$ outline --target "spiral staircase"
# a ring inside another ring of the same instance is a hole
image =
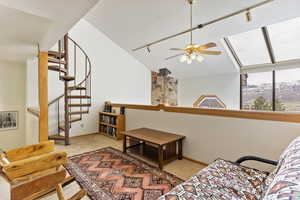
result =
[[[53,106],[56,110],[57,118],[56,122],[57,128],[57,134],[48,136],[50,140],[60,141],[64,141],[65,145],[70,145],[70,131],[72,124],[81,121],[84,114],[88,114],[91,106],[91,63],[89,58],[84,50],[71,38],[66,34],[63,39],[58,41],[58,51],[48,51],[48,70],[54,71],[58,73],[58,77],[60,81],[63,81],[64,85],[64,94],[63,94],[56,98],[48,104],[50,110]],[[72,49],[72,52],[69,50]]]

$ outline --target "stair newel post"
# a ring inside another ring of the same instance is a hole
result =
[[[69,139],[69,132],[70,128],[69,117],[69,110],[68,93],[68,81],[64,81],[65,88],[64,89],[64,93],[65,99],[64,97],[65,103],[64,101],[65,113],[64,111],[65,115],[64,117],[65,119],[64,121],[65,125],[65,145],[69,145],[70,144]],[[64,37],[64,43],[65,59],[66,65],[65,63],[65,68],[67,72],[66,75],[69,75],[69,60],[68,43],[68,36],[67,33]]]

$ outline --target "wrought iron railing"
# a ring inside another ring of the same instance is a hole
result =
[[[91,97],[91,63],[90,59],[86,53],[80,45],[67,35],[65,35],[64,39],[58,41],[58,57],[60,58],[64,58],[65,63],[60,59],[58,64],[59,68],[59,78],[61,79],[65,76],[73,76],[75,80],[71,81],[65,81],[64,87],[66,92],[48,103],[49,109],[56,105],[57,117],[57,127],[58,135],[60,135],[60,128],[62,121],[65,129],[66,144],[69,143],[69,129],[71,124],[69,122],[71,118],[70,114],[73,108],[69,106],[75,100],[68,97],[69,96],[76,91],[79,91],[79,96]],[[91,105],[91,98],[79,98],[75,104],[82,105],[77,107],[83,112],[83,107],[85,107],[87,112],[89,112],[89,106],[83,106],[84,104]],[[65,113],[64,114],[64,120],[61,120],[61,112]],[[81,120],[83,113],[79,113]],[[74,50],[70,53],[70,49]],[[71,90],[70,87],[75,87]],[[73,61],[71,66],[71,60]],[[60,107],[64,106],[64,109]],[[64,103],[61,102],[64,100]]]

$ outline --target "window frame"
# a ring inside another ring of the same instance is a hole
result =
[[[281,70],[272,70],[272,101],[272,112],[278,112],[280,111],[276,110],[276,97],[277,99],[276,92],[276,84],[278,83],[276,79],[276,72],[278,72]],[[261,111],[259,110],[247,110],[243,108],[243,76],[244,74],[241,73],[240,76],[240,110],[247,111]],[[288,113],[293,112],[297,112],[295,111],[281,111],[284,112]],[[264,111],[266,110],[261,110]],[[260,73],[259,71],[258,73]]]
[[[230,41],[229,37],[225,37],[223,38],[227,47],[232,55],[235,62],[236,62],[240,69],[245,69],[269,67],[274,67],[279,66],[283,64],[296,63],[294,62],[300,63],[300,58],[295,59],[291,59],[282,61],[277,61],[275,56],[272,44],[272,40],[270,38],[269,31],[267,26],[265,26],[261,28],[261,29],[267,48],[271,63],[264,63],[252,65],[243,65],[234,48]]]
[[[272,70],[272,101],[271,99],[272,105],[272,111],[276,111],[276,71],[274,70]],[[243,108],[243,83],[242,85],[243,81],[242,78],[243,74],[240,74],[240,110],[246,110],[244,109]],[[254,109],[253,111],[255,111]]]

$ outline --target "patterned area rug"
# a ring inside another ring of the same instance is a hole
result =
[[[75,176],[81,186],[86,189],[91,199],[96,200],[155,200],[162,195],[166,193],[183,181],[175,176],[163,171],[127,154],[124,154],[120,151],[110,147],[70,157],[68,162],[65,166],[71,175]]]

